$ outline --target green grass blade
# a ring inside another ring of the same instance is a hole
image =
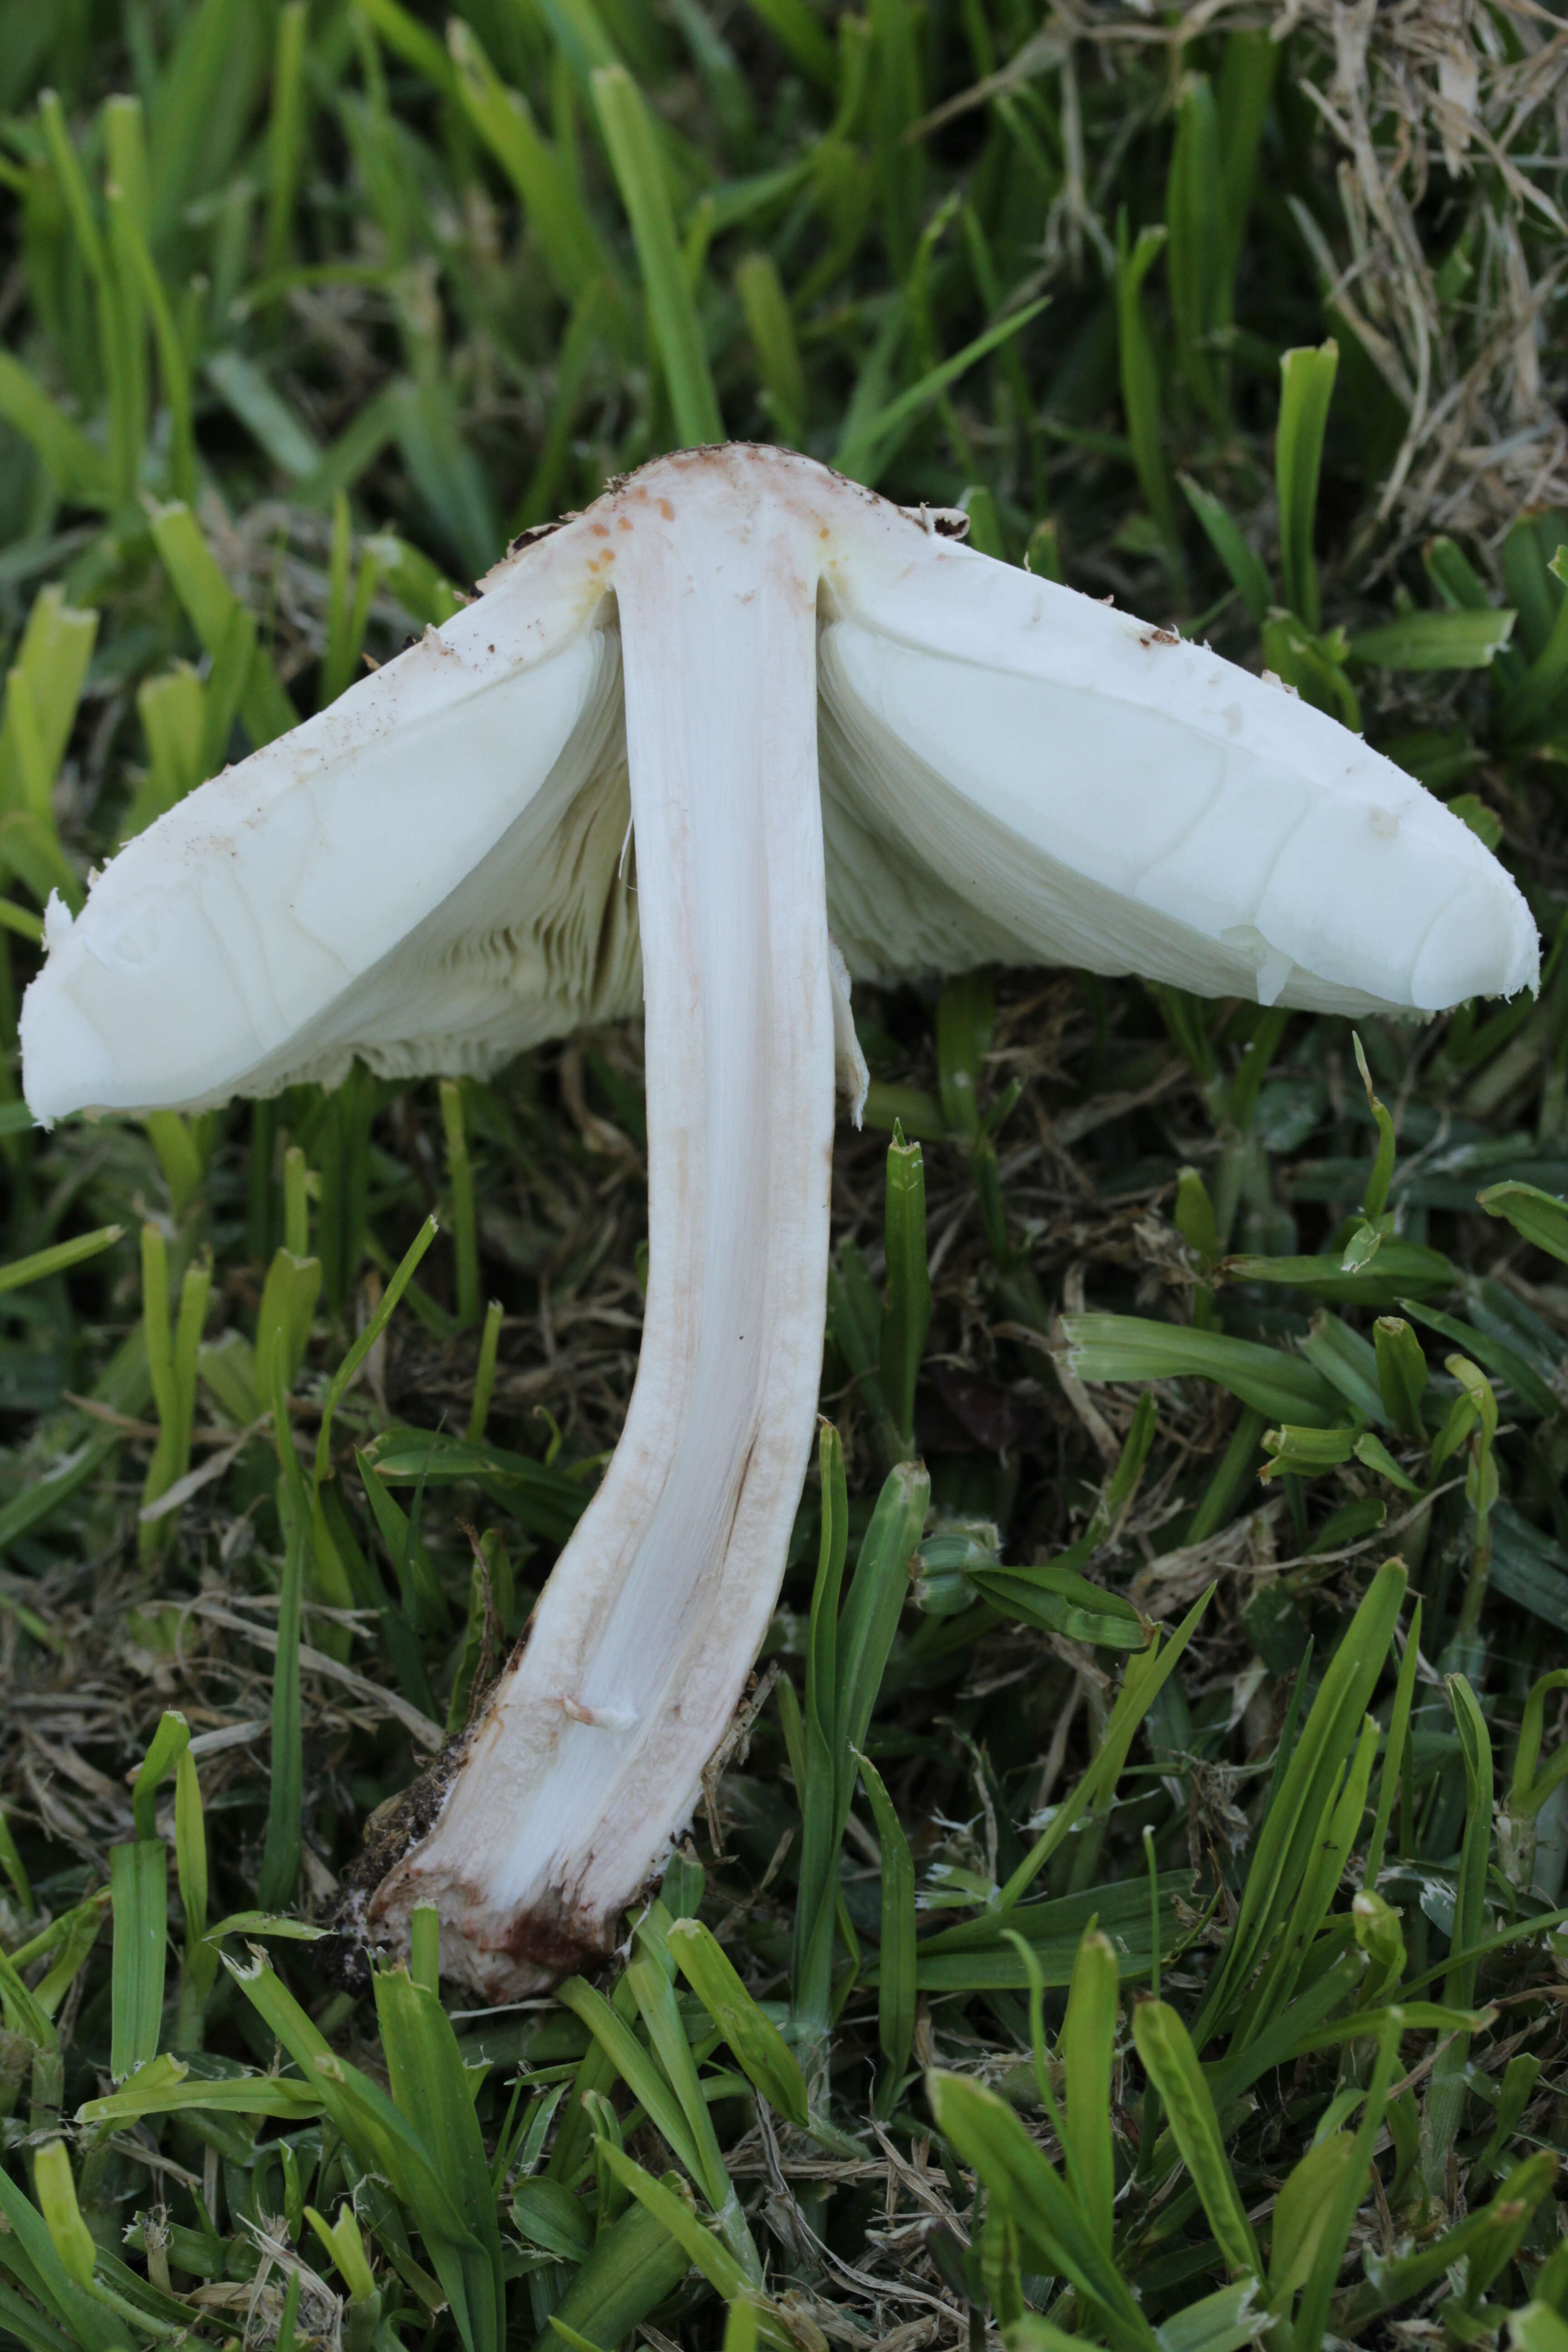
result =
[[[879,1338],[879,1370],[884,1400],[906,1448],[912,1444],[915,1389],[931,1315],[931,1297],[927,1259],[924,1175],[921,1148],[896,1135],[887,1158],[885,1219],[887,1280]]]
[[[768,27],[791,60],[832,100],[838,92],[838,60],[833,43],[804,0],[748,0],[752,11]]]
[[[439,1227],[434,1215],[427,1217],[391,1277],[375,1310],[345,1354],[323,1398],[314,1470],[315,1482],[319,1486],[326,1475],[331,1458],[331,1431],[336,1410],[356,1372],[385,1328]]]
[[[120,2082],[157,2054],[163,2007],[168,1927],[166,1852],[161,1841],[141,1840],[111,1849],[110,1859],[113,1925],[111,2074]]]
[[[664,163],[645,100],[629,73],[621,65],[604,65],[591,75],[594,101],[636,247],[653,335],[663,369],[679,442],[687,447],[722,441],[723,426],[696,307],[680,250]]]
[[[1179,567],[1181,559],[1178,522],[1163,436],[1161,387],[1154,347],[1143,308],[1142,287],[1152,267],[1167,242],[1164,226],[1144,228],[1132,245],[1124,213],[1117,222],[1115,291],[1121,397],[1138,482],[1173,566]]]
[[[468,2078],[451,2026],[434,1990],[400,1969],[383,1968],[374,1979],[375,2004],[393,2099],[417,2135],[473,2242],[447,2248],[437,2217],[413,2210],[430,2255],[447,2291],[467,2352],[500,2352],[507,2334],[501,2246],[484,2145]]]
[[[83,2285],[61,2259],[42,2214],[15,2182],[0,2170],[0,2216],[8,2226],[8,2234],[0,2238],[0,2261],[41,2303],[81,2352],[133,2352],[134,2341],[117,2315],[92,2288]]]
[[[267,183],[266,268],[270,274],[282,270],[289,257],[304,136],[308,0],[286,0],[278,16],[272,66],[271,106],[267,133]]]
[[[267,1910],[283,1910],[292,1899],[300,1863],[303,1754],[300,1653],[306,1548],[309,1540],[310,1506],[292,1439],[280,1360],[274,1355],[273,1426],[282,1468],[278,1489],[284,1520],[285,1553],[279,1596],[271,1710],[271,1772],[266,1843],[257,1883],[258,1900]]]
[[[819,1439],[821,1529],[817,1569],[809,1620],[805,1706],[800,1727],[801,1753],[796,1764],[796,1800],[801,1811],[802,1834],[794,1949],[793,1996],[797,2011],[821,2031],[826,2029],[831,1953],[832,1885],[837,1861],[837,1779],[834,1744],[839,1608],[847,1538],[847,1501],[842,1446],[836,1429],[825,1422]]]
[[[939,2127],[963,2162],[972,2168],[1014,2223],[1036,2267],[1060,2272],[1094,2307],[1116,2352],[1152,2352],[1154,2336],[1109,2252],[1102,2250],[1075,2199],[1028,2136],[1017,2116],[996,2094],[968,2079],[942,2072],[928,2076],[928,2096]]]
[[[1064,2152],[1068,2178],[1089,2225],[1103,2252],[1110,2253],[1116,2172],[1110,2118],[1113,2053],[1119,2007],[1119,1975],[1115,1949],[1107,1937],[1091,1928],[1085,1932],[1075,1963],[1059,2042],[1065,2063]]]
[[[462,1090],[458,1082],[446,1077],[439,1082],[439,1096],[446,1150],[457,1265],[457,1299],[458,1322],[468,1328],[479,1320],[479,1248],[475,1213],[472,1167],[468,1146]]]
[[[880,1776],[867,1756],[858,1757],[859,1774],[872,1808],[880,1852],[881,1874],[878,1986],[879,2049],[887,2064],[877,2088],[876,2110],[882,2116],[890,2115],[911,2056],[916,2020],[917,1965],[917,1931],[914,1867],[908,1839]]]
[[[1321,622],[1321,594],[1314,551],[1315,521],[1324,434],[1338,364],[1338,346],[1331,341],[1319,349],[1295,349],[1282,354],[1280,410],[1276,439],[1276,476],[1279,514],[1280,563],[1285,604],[1307,628],[1316,632]]]
[[[0,1293],[7,1292],[62,1272],[99,1255],[122,1239],[125,1228],[110,1224],[0,1266]]]
[[[1133,2034],[1140,2057],[1159,2094],[1174,2138],[1201,2200],[1228,2273],[1233,2279],[1262,2275],[1262,2261],[1224,2146],[1217,2114],[1190,2037],[1177,2012],[1161,2000],[1141,2001],[1133,2015]]]
[[[556,1998],[586,2025],[610,2063],[684,2169],[700,2185],[704,2181],[703,2160],[679,2098],[658,2063],[602,1995],[580,1979],[571,1979],[557,1989]]]
[[[574,184],[550,143],[541,134],[525,99],[503,84],[471,26],[455,18],[447,30],[457,88],[471,121],[516,192],[558,291],[568,302],[576,302],[613,275],[609,257]]]
[[[1250,547],[1228,510],[1218,499],[1201,487],[1189,474],[1178,476],[1182,490],[1256,625],[1261,627],[1274,600],[1271,582],[1263,561]]]
[[[671,2294],[689,2272],[689,2255],[658,2216],[635,2201],[627,2211],[604,2230],[591,2244],[560,2303],[550,2315],[550,2325],[559,2334],[573,2330],[578,2340],[597,2347],[620,2344]],[[669,2174],[661,2184],[670,2195],[679,2196],[678,2176]]]
[[[735,2200],[702,2088],[700,2079],[666,1965],[653,1953],[646,1925],[638,1934],[626,1972],[653,2053],[679,2106],[696,2168],[693,2177],[721,2221],[721,2231],[744,2263],[746,2252],[731,2236],[728,2209]],[[739,2236],[746,2238],[742,2221]]]
[[[834,467],[849,478],[875,488],[892,456],[898,434],[963,375],[1034,321],[1047,305],[1043,299],[1027,304],[990,327],[955,354],[927,371],[912,384],[855,425],[840,442],[833,459]]]
[[[1399,2021],[1396,2011],[1383,2033],[1351,2154],[1329,2196],[1315,2253],[1298,2311],[1292,2338],[1292,2352],[1318,2352],[1327,2329],[1332,2295],[1365,2183],[1366,2171],[1383,2124],[1388,2093],[1398,2061]]]
[[[735,284],[780,441],[797,449],[805,444],[807,395],[793,315],[786,292],[773,257],[763,250],[745,254],[735,269]]]
[[[1069,1369],[1085,1382],[1124,1382],[1191,1376],[1211,1379],[1269,1420],[1322,1428],[1335,1427],[1344,1417],[1337,1392],[1312,1366],[1275,1348],[1227,1335],[1121,1315],[1086,1314],[1063,1318]]]
[[[787,2120],[804,2128],[808,2116],[805,2085],[796,2059],[774,2024],[758,2006],[711,1932],[694,1917],[675,1919],[665,1933],[669,1952],[750,2081]]]
[[[1295,1748],[1290,1765],[1266,1817],[1251,1859],[1238,1912],[1192,2035],[1199,2050],[1230,2011],[1292,1905],[1312,1858],[1313,1842],[1331,1794],[1359,1738],[1361,1726],[1382,1671],[1404,1598],[1406,1578],[1403,1563],[1392,1560],[1380,1569],[1334,1654]]]

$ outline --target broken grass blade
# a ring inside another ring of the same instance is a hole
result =
[[[1395,620],[1356,633],[1348,640],[1351,661],[1405,673],[1488,669],[1511,637],[1516,616],[1511,609],[1489,608],[1481,612],[1416,609],[1400,614]]]
[[[75,2121],[83,2127],[133,2123],[149,2116],[204,2110],[254,2118],[283,2120],[297,2126],[307,2124],[322,2112],[322,2101],[311,2086],[294,2076],[258,2072],[212,2079],[195,2074],[185,2062],[165,2052],[142,2067],[119,2090],[87,2102],[77,2112]]]

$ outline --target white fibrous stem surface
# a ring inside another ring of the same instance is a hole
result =
[[[617,1940],[619,1911],[690,1809],[768,1623],[811,1443],[820,1370],[835,1085],[835,1015],[826,923],[816,735],[816,569],[801,519],[758,503],[742,532],[729,497],[701,497],[682,499],[679,534],[653,504],[616,537],[615,590],[621,635],[646,1010],[650,1252],[644,1340],[626,1425],[602,1486],[555,1567],[521,1649],[500,1684],[431,1834],[385,1880],[371,1905],[372,1927],[397,1927],[416,1903],[434,1901],[457,1935],[444,1945],[447,1966],[494,1998],[546,1980],[576,1956]]]

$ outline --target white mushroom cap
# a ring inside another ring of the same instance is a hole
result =
[[[938,544],[922,566],[887,584],[850,583],[844,617],[825,630],[820,659],[830,921],[858,977],[994,960],[1058,963],[1172,981],[1204,995],[1239,994],[1326,1013],[1433,1012],[1478,993],[1510,994],[1538,982],[1539,938],[1521,894],[1475,835],[1401,769],[1284,688],[1101,604],[954,545]]]
[[[730,447],[661,460],[490,573],[479,600],[293,732],[205,786],[129,845],[97,879],[78,921],[51,908],[47,962],[22,1008],[25,1089],[36,1115],[208,1105],[311,1077],[333,1084],[357,1053],[384,1075],[489,1071],[525,1045],[637,1009],[640,989],[615,568],[618,535],[721,479],[814,518],[820,543],[818,704],[828,922],[855,977],[884,979],[997,961],[1062,962],[1329,1012],[1422,1011],[1536,984],[1540,945],[1523,898],[1473,834],[1394,765],[1288,692],[1114,610],[931,534],[903,511],[796,456]]]

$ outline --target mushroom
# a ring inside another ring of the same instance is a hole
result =
[[[645,1003],[650,1249],[642,1357],[620,1444],[484,1713],[374,1858],[361,1907],[367,1934],[398,1941],[417,1902],[439,1906],[447,1971],[489,1999],[519,1998],[616,1940],[621,1915],[689,1814],[770,1621],[814,1433],[823,1334],[836,1066],[852,1095],[862,1087],[847,983],[993,961],[1065,963],[1338,1014],[1425,1011],[1537,984],[1538,939],[1521,895],[1474,834],[1395,767],[1317,710],[1197,646],[956,544],[950,518],[900,509],[796,454],[731,445],[660,458],[495,568],[479,599],[320,715],[193,793],[112,860],[77,919],[50,903],[47,962],[22,1008],[26,1095],[37,1117],[206,1104],[342,1075],[356,1054],[384,1075],[490,1071],[522,1046],[633,1011]]]

